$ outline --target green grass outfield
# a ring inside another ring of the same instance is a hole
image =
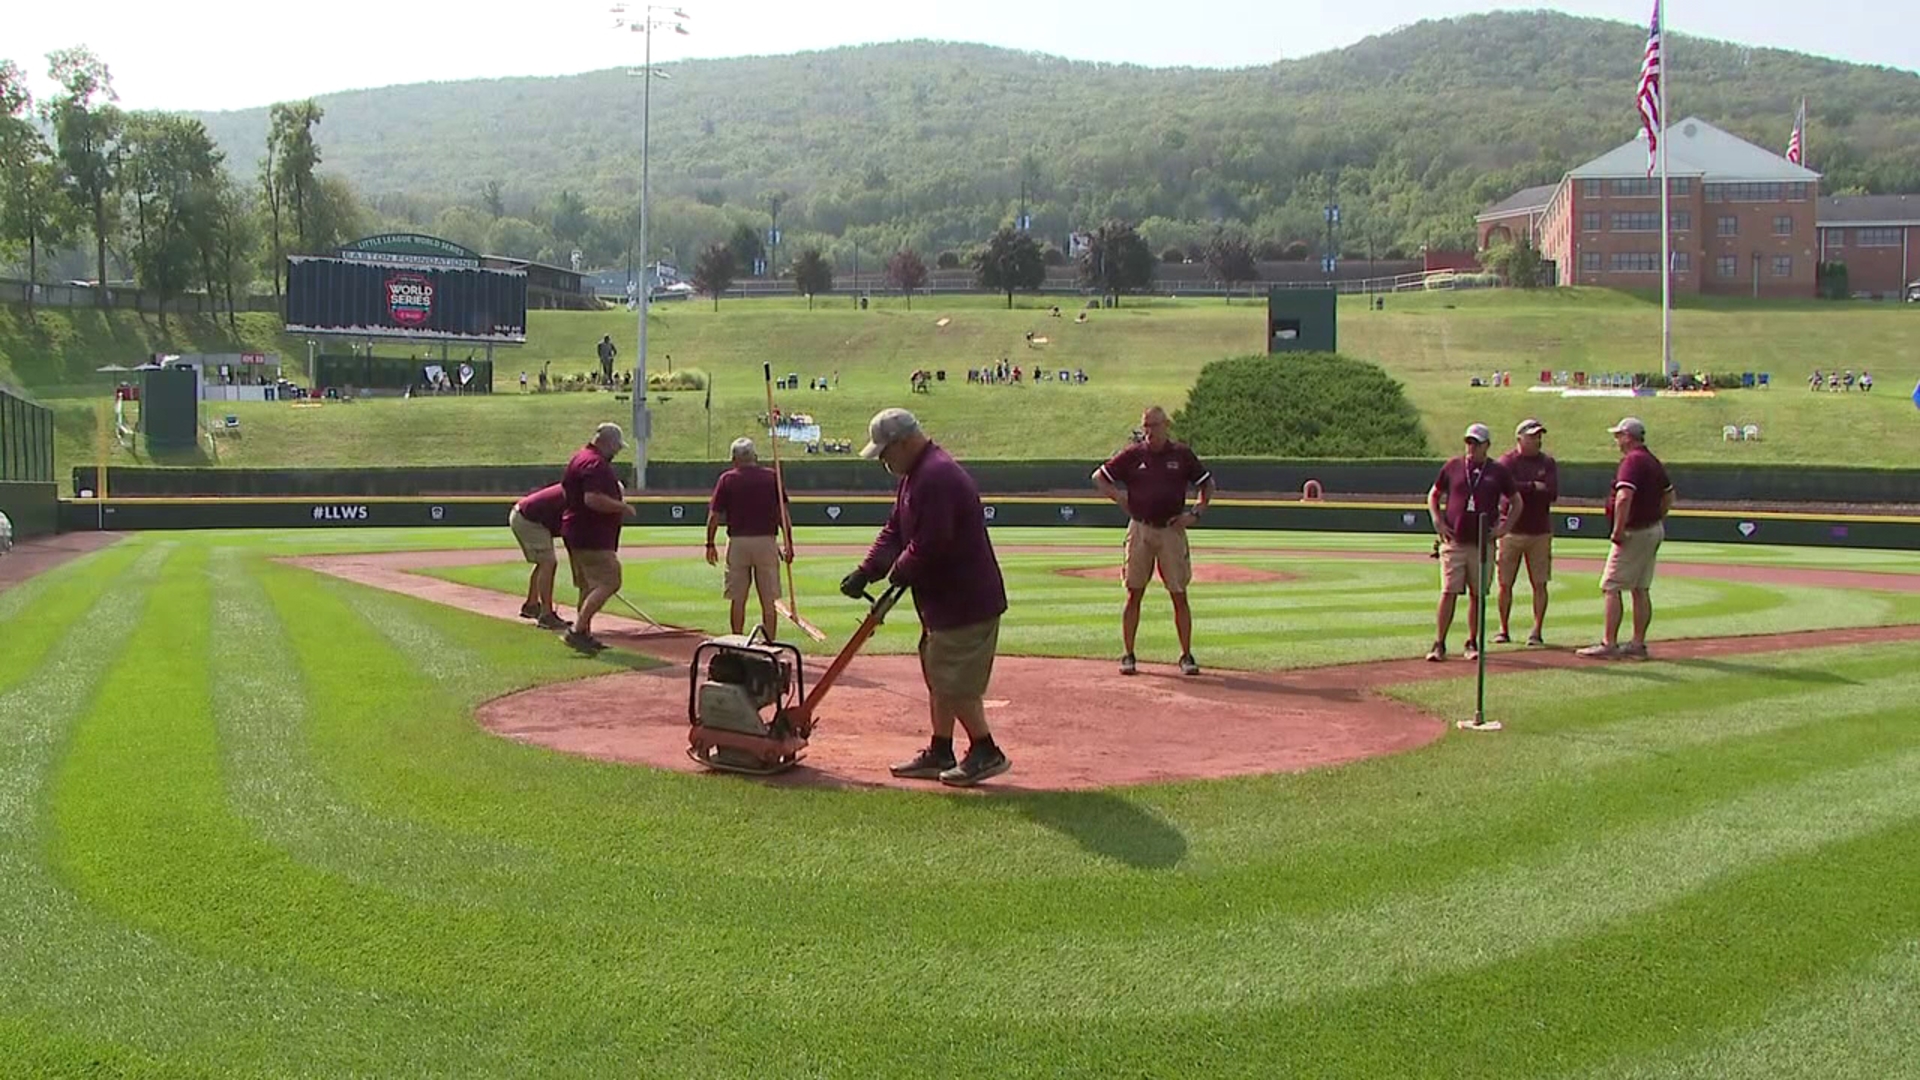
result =
[[[1344,300],[1338,337],[1343,352],[1379,363],[1406,385],[1436,449],[1450,449],[1470,421],[1486,421],[1503,437],[1524,415],[1539,415],[1552,429],[1549,448],[1565,461],[1609,461],[1616,455],[1605,428],[1628,411],[1649,421],[1656,450],[1672,462],[1723,461],[1905,466],[1920,458],[1920,415],[1908,398],[1920,374],[1920,305],[1696,300],[1674,313],[1675,356],[1691,370],[1771,372],[1775,388],[1704,399],[1569,399],[1525,392],[1540,370],[1625,371],[1658,368],[1659,307],[1638,297],[1598,289],[1395,295],[1381,313]],[[909,403],[943,442],[965,457],[1094,459],[1118,447],[1148,402],[1178,407],[1205,362],[1264,349],[1264,303],[1214,300],[1131,300],[1121,309],[1093,312],[1087,325],[1049,318],[1036,299],[1008,312],[986,296],[919,299],[910,313],[895,300],[863,313],[837,302],[809,312],[802,301],[775,299],[656,305],[650,334],[651,369],[697,367],[714,377],[712,456],[723,456],[732,436],[755,433],[766,404],[762,362],[803,377],[841,375],[839,390],[780,394],[783,408],[815,414],[828,437],[861,438],[869,415],[885,406]],[[285,403],[208,405],[208,414],[240,416],[243,435],[220,442],[216,463],[234,466],[347,466],[381,464],[523,463],[562,459],[602,419],[626,420],[631,407],[601,394],[518,395],[517,374],[551,360],[557,374],[595,368],[593,342],[610,332],[630,364],[635,327],[631,313],[532,312],[528,347],[499,353],[496,396],[476,399],[368,400],[348,406],[297,408]],[[164,345],[156,323],[86,312],[47,312],[31,327],[17,309],[0,309],[0,374],[44,395],[59,413],[61,469],[97,459],[95,413],[111,382],[91,370],[108,360],[135,363],[144,351],[225,348],[206,320],[179,322]],[[709,458],[704,393],[655,394],[655,460]],[[1084,386],[969,387],[964,372],[1006,355],[1024,367],[1085,368],[1093,381]],[[1872,394],[1810,394],[1803,379],[1815,367],[1871,369],[1879,385]],[[304,358],[305,341],[278,337],[271,317],[251,314],[241,321],[243,344]],[[948,370],[949,381],[925,396],[908,394],[908,374],[917,367]],[[1512,389],[1469,389],[1471,375],[1513,371]],[[1752,423],[1763,429],[1758,443],[1726,443],[1721,428]],[[1025,346],[1028,330],[1051,339],[1042,350]]]
[[[142,533],[0,595],[0,1073],[25,1076],[1129,1076],[1878,1078],[1913,1074],[1920,995],[1920,732],[1911,644],[1498,676],[1488,691],[1509,724],[1499,737],[1453,735],[1405,755],[1304,774],[1063,795],[797,790],[572,759],[483,734],[469,718],[476,703],[517,688],[616,669],[617,658],[579,659],[540,631],[326,578],[267,556],[385,546],[498,545],[498,531],[382,533]],[[1276,588],[1274,626],[1313,621],[1339,636],[1356,620],[1416,623],[1433,575],[1370,562],[1373,581],[1318,576]],[[1790,588],[1685,595],[1675,578],[1671,631],[1782,628],[1812,614]],[[1112,599],[1090,582],[1086,612],[1035,636],[1104,656]],[[1472,681],[1453,678],[1393,692],[1449,716],[1471,701]],[[1008,559],[1020,616],[1062,585],[1024,556]],[[1892,601],[1828,591],[1827,604],[1870,622]],[[1407,612],[1375,610],[1367,593],[1406,586]],[[1920,554],[1875,553],[1878,569],[1920,571]],[[1774,566],[1843,556],[1769,550]],[[1225,636],[1202,600],[1202,640]],[[1568,633],[1581,602],[1569,580]],[[1203,733],[1205,716],[1168,716]]]

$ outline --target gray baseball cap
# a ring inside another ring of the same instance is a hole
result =
[[[1547,430],[1544,424],[1536,418],[1528,418],[1520,423],[1516,429],[1516,436],[1523,436],[1531,434],[1545,434]]]
[[[1464,433],[1464,439],[1486,444],[1491,442],[1491,431],[1485,424],[1475,423],[1468,426]]]
[[[869,424],[869,443],[862,449],[860,457],[873,460],[888,446],[901,439],[920,433],[921,429],[919,423],[912,413],[898,407],[885,409],[874,415]]]
[[[1619,423],[1608,429],[1610,433],[1616,434],[1625,433],[1635,438],[1644,440],[1646,436],[1646,426],[1640,419],[1633,417],[1625,417]]]

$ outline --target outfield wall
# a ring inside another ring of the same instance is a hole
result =
[[[59,528],[62,520],[57,485],[49,482],[0,481],[0,509],[12,523],[16,540],[52,534]]]
[[[557,480],[563,463],[550,464],[326,469],[172,468],[109,467],[107,490],[120,495],[162,497],[235,496],[396,497],[521,494]],[[1715,502],[1855,504],[1920,504],[1920,469],[1695,464],[1669,466],[1682,499]],[[1327,494],[1397,496],[1424,495],[1438,470],[1440,461],[1282,461],[1226,458],[1208,461],[1221,492],[1298,492],[1308,479],[1318,480]],[[1094,461],[967,461],[982,490],[1023,494],[1088,490]],[[795,492],[891,492],[894,478],[876,464],[856,458],[822,458],[804,455],[783,464],[788,487]],[[712,462],[650,462],[650,490],[669,492],[707,492],[725,464]],[[1562,464],[1562,496],[1573,499],[1601,499],[1609,489],[1614,472],[1612,464]],[[97,481],[91,465],[73,468],[74,492],[92,489]],[[615,461],[616,472],[632,488],[631,462]]]
[[[62,530],[351,527],[400,528],[445,526],[498,528],[507,544],[506,520],[513,500],[507,497],[371,498],[357,499],[299,498],[267,499],[71,499],[60,501]],[[1668,520],[1668,539],[1736,544],[1920,549],[1920,517],[1676,511]],[[1313,531],[1431,535],[1425,505],[1409,503],[1332,503],[1262,502],[1216,500],[1202,529]],[[1119,509],[1106,500],[989,496],[985,503],[995,526],[1121,527],[1126,521]],[[796,527],[843,526],[880,527],[892,504],[891,497],[795,497],[791,512]],[[634,499],[640,527],[702,527],[706,514],[705,500],[649,496]],[[1556,509],[1554,520],[1558,535],[1597,538],[1608,535],[1604,516],[1597,505],[1568,505]]]

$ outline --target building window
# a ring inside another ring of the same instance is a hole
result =
[[[1587,179],[1582,181],[1582,196],[1589,198],[1600,198],[1602,193],[1602,181],[1595,179]]]
[[[1734,216],[1722,216],[1717,218],[1716,233],[1719,237],[1735,237],[1739,234],[1738,218]]]
[[[1823,244],[1830,250],[1839,250],[1843,248],[1846,229],[1838,228],[1822,229]]]
[[[1658,273],[1660,266],[1660,255],[1656,252],[1618,252],[1610,254],[1610,271],[1622,273]]]
[[[1755,182],[1709,185],[1705,188],[1707,201],[1744,202],[1781,201],[1791,185],[1775,182]]]
[[[1789,201],[1806,201],[1809,193],[1809,185],[1803,182],[1801,183],[1795,183],[1790,185]]]
[[[1595,273],[1602,271],[1602,256],[1600,252],[1592,251],[1581,252],[1581,271]]]
[[[1785,255],[1775,255],[1772,260],[1772,277],[1792,277],[1792,257]]]
[[[1689,252],[1672,252],[1672,261],[1671,270],[1675,273],[1689,273],[1691,269]]]
[[[1610,230],[1616,232],[1658,232],[1660,216],[1657,212],[1616,212],[1611,215]]]
[[[1658,195],[1658,182],[1652,178],[1630,178],[1612,180],[1612,194],[1616,197],[1645,197]]]
[[[1670,221],[1671,230],[1677,232],[1687,232],[1691,230],[1691,211],[1676,211],[1671,214]]]
[[[1782,215],[1774,217],[1773,232],[1775,236],[1791,236],[1794,230],[1793,221],[1791,215]]]
[[[1721,256],[1716,259],[1716,275],[1722,279],[1732,279],[1738,276],[1738,262],[1736,256]]]
[[[1582,215],[1582,231],[1587,232],[1598,232],[1601,228],[1601,214],[1597,211],[1584,211]]]
[[[1902,230],[1898,228],[1862,228],[1857,230],[1859,247],[1902,247]]]
[[[1670,193],[1675,196],[1685,197],[1691,195],[1691,178],[1687,177],[1670,179]]]

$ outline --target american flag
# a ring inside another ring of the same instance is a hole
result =
[[[1806,117],[1805,108],[1805,101],[1803,97],[1795,122],[1787,149],[1786,157],[1789,162],[1798,165],[1803,165],[1804,149],[1803,141]]]
[[[1657,163],[1657,152],[1662,129],[1662,54],[1659,4],[1656,0],[1637,93],[1637,104],[1646,134],[1649,152],[1648,175],[1652,175]]]

